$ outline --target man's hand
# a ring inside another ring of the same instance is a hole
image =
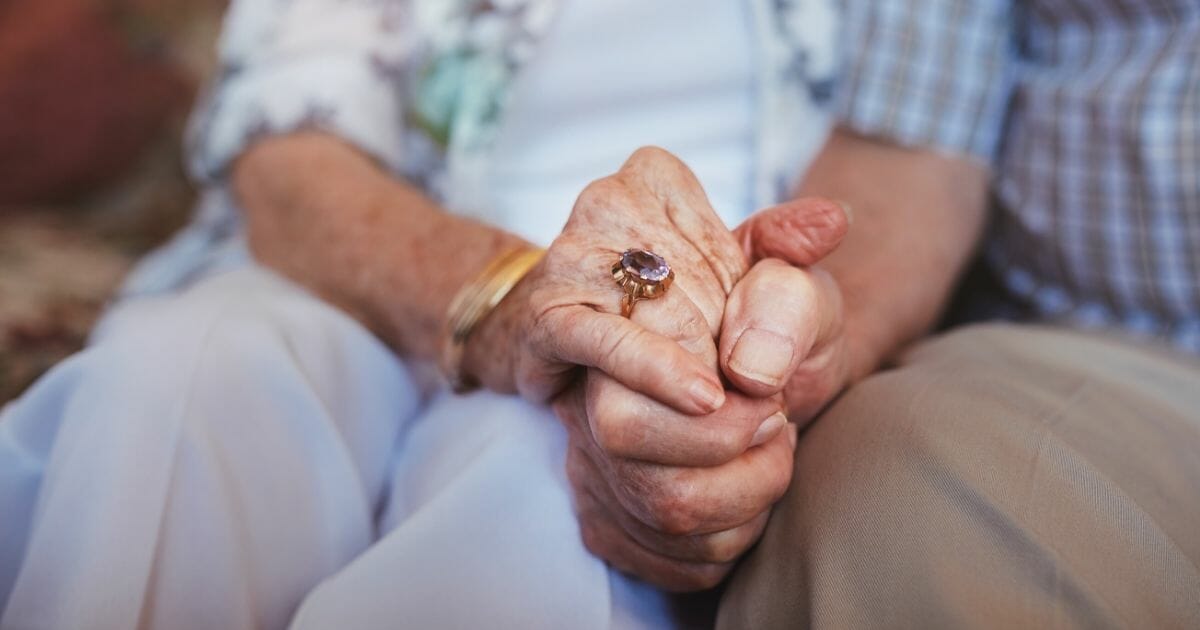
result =
[[[854,228],[833,251],[812,245],[846,233],[845,215],[827,202],[799,199],[756,214],[736,230],[751,262],[778,257],[804,271],[808,308],[794,325],[815,333],[810,349],[803,353],[784,390],[793,422],[807,422],[844,388],[875,371],[888,357],[935,325],[961,272],[972,254],[986,219],[989,174],[987,166],[934,151],[907,149],[837,129],[808,170],[800,195],[821,195],[846,201],[854,210]],[[772,292],[754,301],[748,275],[734,292],[749,296],[745,299],[731,296],[721,346],[723,359],[733,354],[739,320],[756,318],[755,313],[788,313],[796,309],[771,309]],[[755,392],[751,379],[739,378],[736,361],[722,360],[723,373],[739,387]],[[792,212],[815,203],[825,204],[826,212]],[[768,304],[738,312],[737,301]]]
[[[805,424],[848,384],[850,374],[846,349],[842,293],[834,278],[816,265],[836,248],[849,230],[849,214],[842,205],[820,198],[801,198],[758,212],[734,231],[754,267],[735,287],[729,298],[720,337],[720,362],[723,373],[738,391],[755,396],[768,396],[783,392],[790,421]]]

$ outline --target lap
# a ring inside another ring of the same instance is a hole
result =
[[[778,508],[761,543],[735,577],[722,603],[721,622],[727,627],[793,625],[926,627],[974,625],[1194,627],[1200,620],[1200,529],[1200,368],[1186,360],[1114,340],[1044,328],[992,325],[964,328],[914,347],[892,368],[847,391],[800,439],[794,484]]]
[[[483,391],[466,396],[438,395],[404,434],[394,461],[389,495],[380,520],[381,539],[354,562],[313,591],[298,613],[294,629],[334,627],[391,628],[399,617],[412,627],[591,628],[660,628],[673,626],[666,596],[654,589],[613,571],[587,551],[580,538],[564,468],[566,434],[550,410],[514,397]]]
[[[609,570],[581,545],[562,466],[564,437],[551,412],[515,398],[482,392],[469,397],[453,397],[395,355],[353,319],[267,270],[249,266],[201,281],[183,293],[133,300],[111,311],[86,351],[56,369],[0,416],[0,509],[10,524],[0,537],[0,612],[4,624],[68,628],[87,618],[89,627],[282,627],[297,609],[296,627],[393,627],[396,621],[551,627],[587,621],[597,627],[639,627],[667,622],[662,595]]]
[[[419,410],[419,396],[406,367],[349,318],[273,274],[252,266],[208,279],[179,294],[132,300],[111,311],[88,348],[53,370],[4,411],[0,424],[0,509],[10,524],[0,542],[0,603],[4,626],[75,627],[87,618],[89,627],[187,627],[186,623],[234,628],[250,623],[276,627],[298,601],[302,586],[331,572],[371,542],[373,519],[399,426]],[[204,607],[196,592],[223,604]]]
[[[378,496],[400,425],[420,412],[423,397],[420,379],[383,344],[349,316],[264,268],[249,266],[208,278],[180,293],[134,299],[113,308],[100,323],[88,348],[53,370],[6,411],[12,433],[35,429],[42,435],[33,451],[43,456],[49,476],[77,465],[109,468],[136,464],[116,459],[136,449],[138,467],[147,474],[159,469],[165,475],[180,451],[201,451],[242,465],[301,471],[320,469],[312,459],[323,452],[337,459],[321,471],[336,469],[361,481],[367,496]]]

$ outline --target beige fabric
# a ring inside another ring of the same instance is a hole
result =
[[[898,368],[875,375],[848,392],[800,438],[794,481],[760,543],[734,577],[723,598],[717,628],[867,627],[1200,628],[1200,366],[1188,360],[1110,339],[1045,328],[991,325],[965,328],[920,345],[900,359]]]

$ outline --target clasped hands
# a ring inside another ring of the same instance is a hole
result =
[[[826,199],[801,199],[758,212],[732,232],[718,219],[695,176],[679,159],[659,148],[643,148],[634,153],[617,173],[590,184],[579,197],[568,222],[543,259],[487,319],[467,349],[467,360],[485,384],[508,378],[525,398],[550,403],[569,431],[568,469],[585,546],[615,567],[670,590],[685,591],[714,587],[761,534],[771,509],[790,483],[797,429],[838,393],[848,380],[841,293],[834,279],[816,265],[838,245],[849,226],[843,207]],[[660,299],[639,301],[629,320],[619,316],[621,293],[609,271],[624,248],[648,248],[663,256],[676,272],[675,283]]]

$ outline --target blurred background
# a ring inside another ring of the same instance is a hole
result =
[[[47,368],[82,347],[90,327],[132,263],[144,252],[163,241],[187,219],[194,196],[182,166],[183,127],[193,98],[215,66],[215,40],[225,0],[0,0],[0,404],[16,396]]]

